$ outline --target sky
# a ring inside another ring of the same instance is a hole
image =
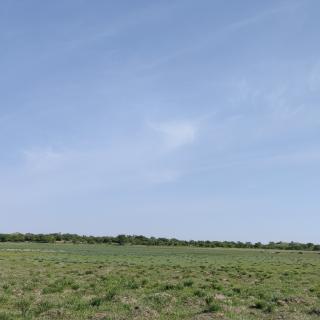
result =
[[[320,219],[320,2],[316,0],[285,1],[191,0],[107,0],[29,1],[1,0],[0,8],[0,232],[66,232],[93,235],[138,234],[191,239],[249,241],[295,241],[320,243],[319,227]]]

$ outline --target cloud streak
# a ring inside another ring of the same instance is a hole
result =
[[[191,144],[195,142],[197,135],[197,126],[190,121],[168,121],[166,122],[149,122],[149,126],[155,133],[159,135],[166,148],[170,150],[174,150]]]

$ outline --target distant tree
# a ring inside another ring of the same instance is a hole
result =
[[[262,243],[260,242],[258,242],[254,244],[254,248],[262,248]]]
[[[126,235],[120,234],[122,235],[118,235],[116,238],[116,242],[120,245],[123,245],[127,243],[127,239]]]

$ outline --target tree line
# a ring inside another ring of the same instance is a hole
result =
[[[0,234],[0,242],[25,242],[48,243],[62,242],[71,243],[104,244],[129,245],[163,246],[187,246],[213,248],[247,248],[264,249],[287,250],[297,250],[320,251],[320,245],[311,243],[285,242],[270,242],[266,244],[259,242],[254,243],[250,242],[230,241],[215,241],[189,240],[189,241],[172,238],[166,238],[146,237],[142,235],[124,235],[124,234],[116,236],[90,236],[74,234],[64,233],[38,234],[28,233],[11,233],[9,234]]]

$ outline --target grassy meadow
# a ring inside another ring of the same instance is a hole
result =
[[[221,249],[178,247],[160,247],[64,244],[3,243],[0,246],[0,320],[19,319],[173,319],[196,319],[200,320],[215,319],[320,319],[320,254],[315,252],[293,252],[269,250]]]

